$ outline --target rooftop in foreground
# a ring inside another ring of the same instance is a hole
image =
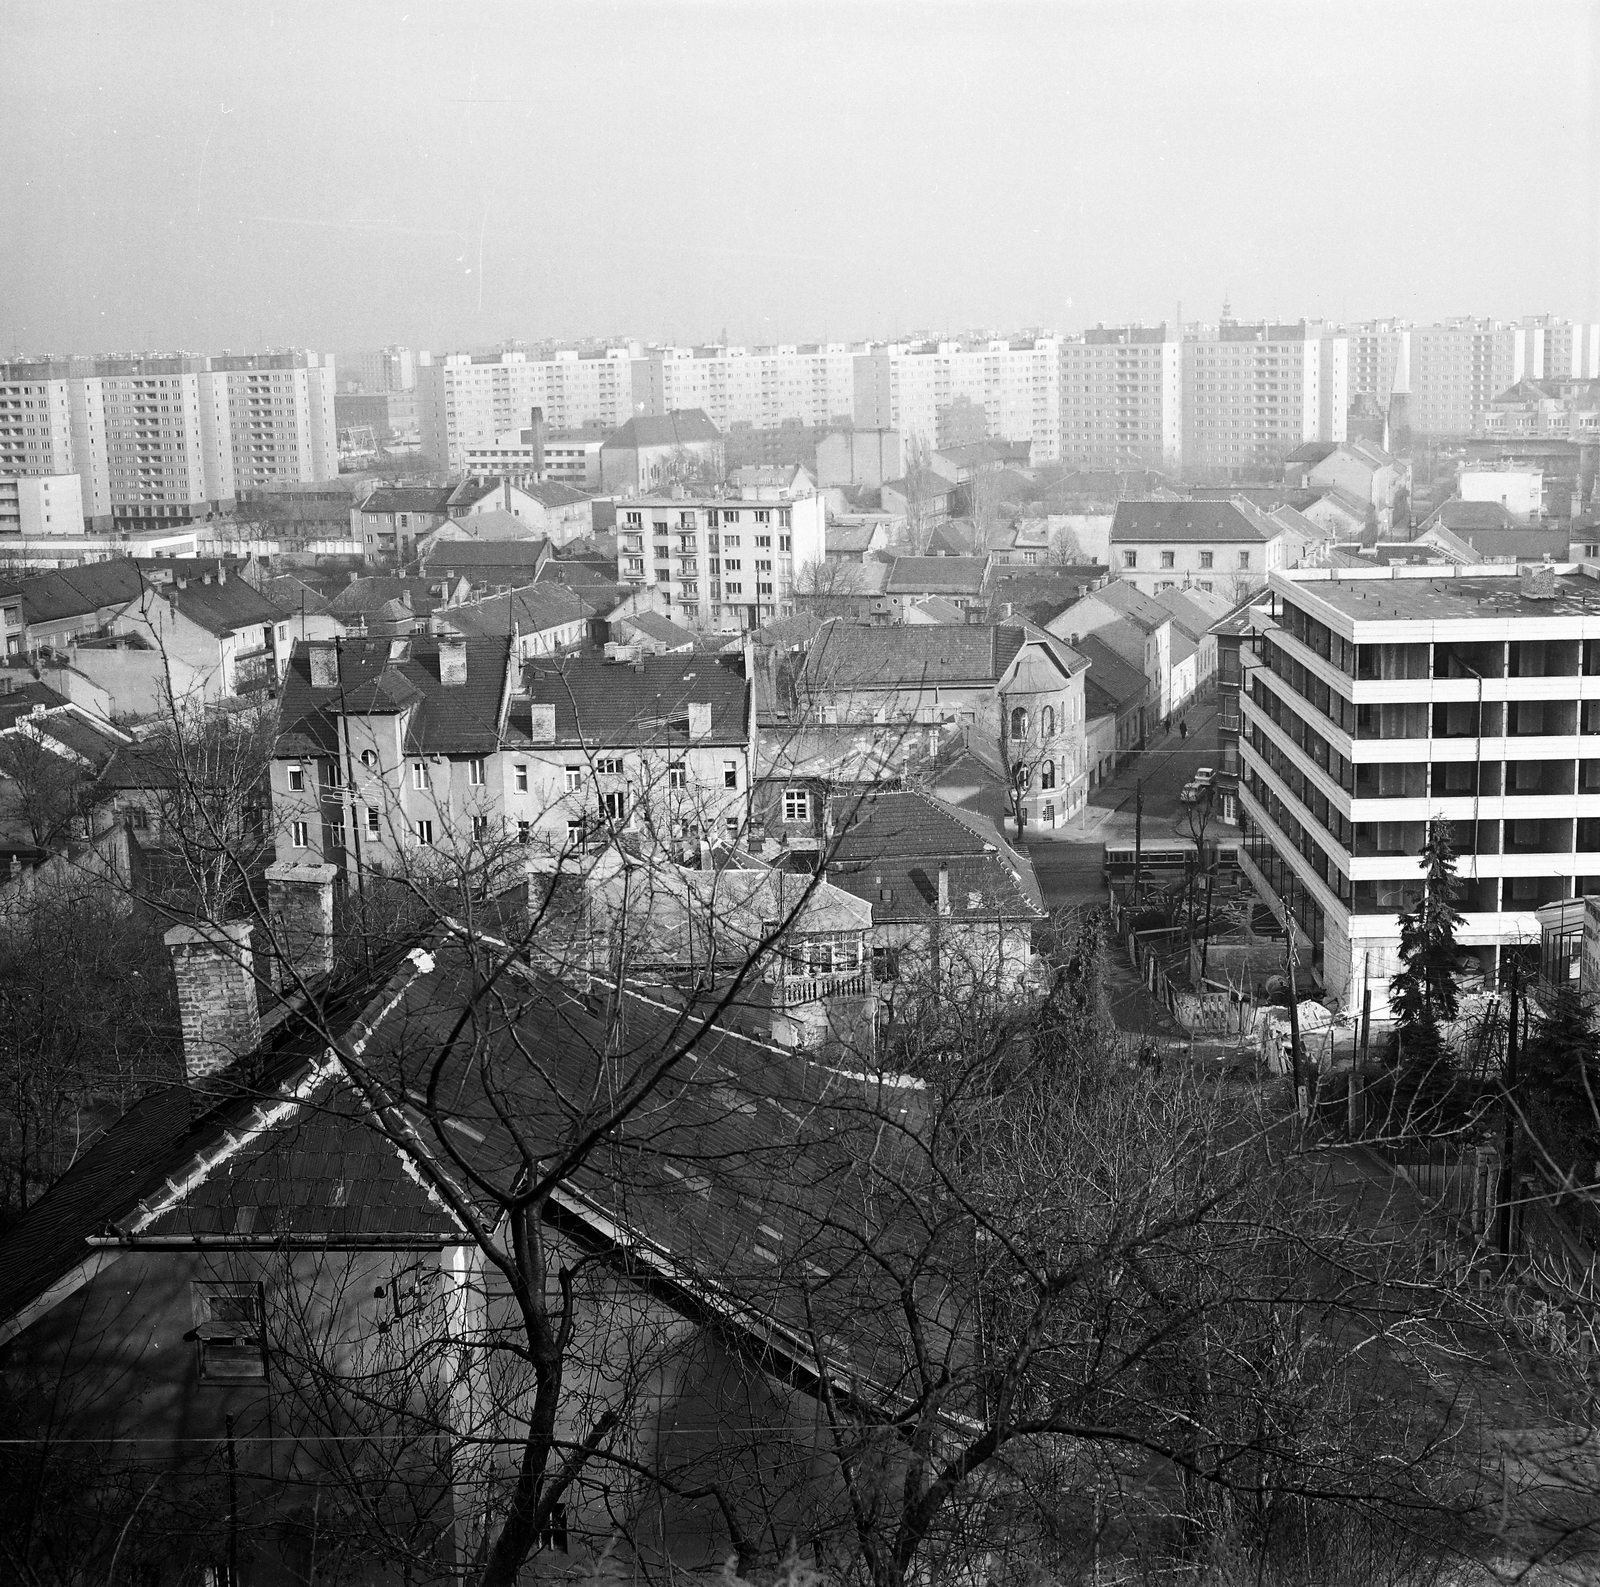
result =
[[[1600,577],[1562,565],[1549,569],[1554,598],[1528,594],[1528,576],[1481,572],[1472,567],[1445,569],[1426,567],[1379,569],[1375,578],[1362,569],[1339,570],[1345,577],[1284,578],[1275,574],[1272,583],[1282,593],[1306,598],[1309,604],[1324,603],[1356,622],[1399,621],[1451,622],[1508,619],[1600,617]]]

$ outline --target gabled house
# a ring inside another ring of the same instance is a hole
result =
[[[1248,500],[1240,497],[1226,501],[1120,501],[1111,524],[1109,543],[1113,572],[1148,595],[1190,581],[1233,599],[1263,585],[1269,570],[1283,565],[1283,531]]]
[[[726,465],[724,436],[701,409],[690,409],[634,417],[603,441],[600,456],[601,476],[604,489],[632,496],[664,491],[675,485],[699,485],[723,479]]]
[[[1075,645],[1078,637],[1097,632],[1104,643],[1130,664],[1142,670],[1148,685],[1146,699],[1154,720],[1165,720],[1173,705],[1173,652],[1171,614],[1160,602],[1119,577],[1084,595],[1051,620],[1047,631]],[[1138,734],[1141,744],[1151,721],[1143,721]]]
[[[474,595],[495,594],[532,585],[552,556],[551,543],[543,537],[513,540],[436,540],[419,560],[421,574],[430,580],[465,580]]]
[[[425,625],[434,612],[461,603],[471,595],[467,579],[442,576],[435,578],[389,576],[352,577],[328,601],[327,611],[340,625],[342,633],[360,635],[370,632],[408,632]]]
[[[535,584],[503,594],[481,598],[440,609],[433,627],[440,632],[454,632],[466,637],[511,637],[514,663],[519,666],[534,657],[573,648],[584,643],[589,632],[590,606],[573,591],[558,584]]]
[[[907,604],[934,594],[948,600],[962,610],[983,605],[991,571],[990,559],[986,556],[897,556],[892,559],[884,585],[884,593],[896,619],[902,619]]]
[[[981,817],[957,810],[923,793],[906,791],[837,796],[829,802],[828,881],[872,905],[875,973],[884,1001],[936,987],[946,995],[963,990],[970,995],[1013,996],[1029,986],[1033,961],[1032,932],[1046,915],[1030,862]]]
[[[414,555],[417,542],[451,517],[452,486],[389,486],[377,487],[350,509],[351,536],[366,548],[367,556],[393,562],[408,562]]]
[[[1216,665],[1216,643],[1211,627],[1232,609],[1222,597],[1192,588],[1160,593],[1154,599],[1171,614],[1174,644],[1181,638],[1188,647],[1185,654],[1193,659],[1193,673],[1185,683],[1178,678],[1180,660],[1174,656],[1173,710],[1179,709],[1192,698],[1208,698],[1214,684]]]
[[[1409,480],[1409,468],[1400,464],[1374,441],[1351,440],[1342,442],[1320,441],[1306,442],[1285,458],[1283,483],[1290,489],[1341,489],[1372,508],[1380,533],[1387,535],[1392,529],[1393,510],[1398,492]]]

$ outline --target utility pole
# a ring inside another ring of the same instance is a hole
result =
[[[1142,778],[1138,778],[1136,784],[1135,863],[1132,898],[1136,905],[1140,896],[1141,884],[1142,838]]]
[[[1207,970],[1209,940],[1212,918],[1212,909],[1216,866],[1214,861],[1207,871],[1206,897],[1199,974],[1202,992]]]
[[[228,1579],[229,1587],[239,1587],[236,1445],[234,1435],[234,1415],[228,1414],[225,1421],[226,1447],[228,1470]]]
[[[1294,971],[1297,954],[1294,938],[1294,916],[1286,909],[1288,933],[1287,961],[1292,1074],[1297,1118],[1304,1124],[1308,1109],[1302,1074],[1302,1065],[1295,976]]]

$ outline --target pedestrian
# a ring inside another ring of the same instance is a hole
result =
[[[1186,741],[1187,733],[1187,726],[1185,720],[1180,719],[1179,725],[1180,741]]]

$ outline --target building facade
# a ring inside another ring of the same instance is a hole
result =
[[[1164,323],[1158,326],[1097,327],[1085,331],[1080,339],[1063,339],[1060,348],[1061,461],[1078,468],[1130,468],[1179,469],[1183,460],[1182,344],[1176,328]]]

